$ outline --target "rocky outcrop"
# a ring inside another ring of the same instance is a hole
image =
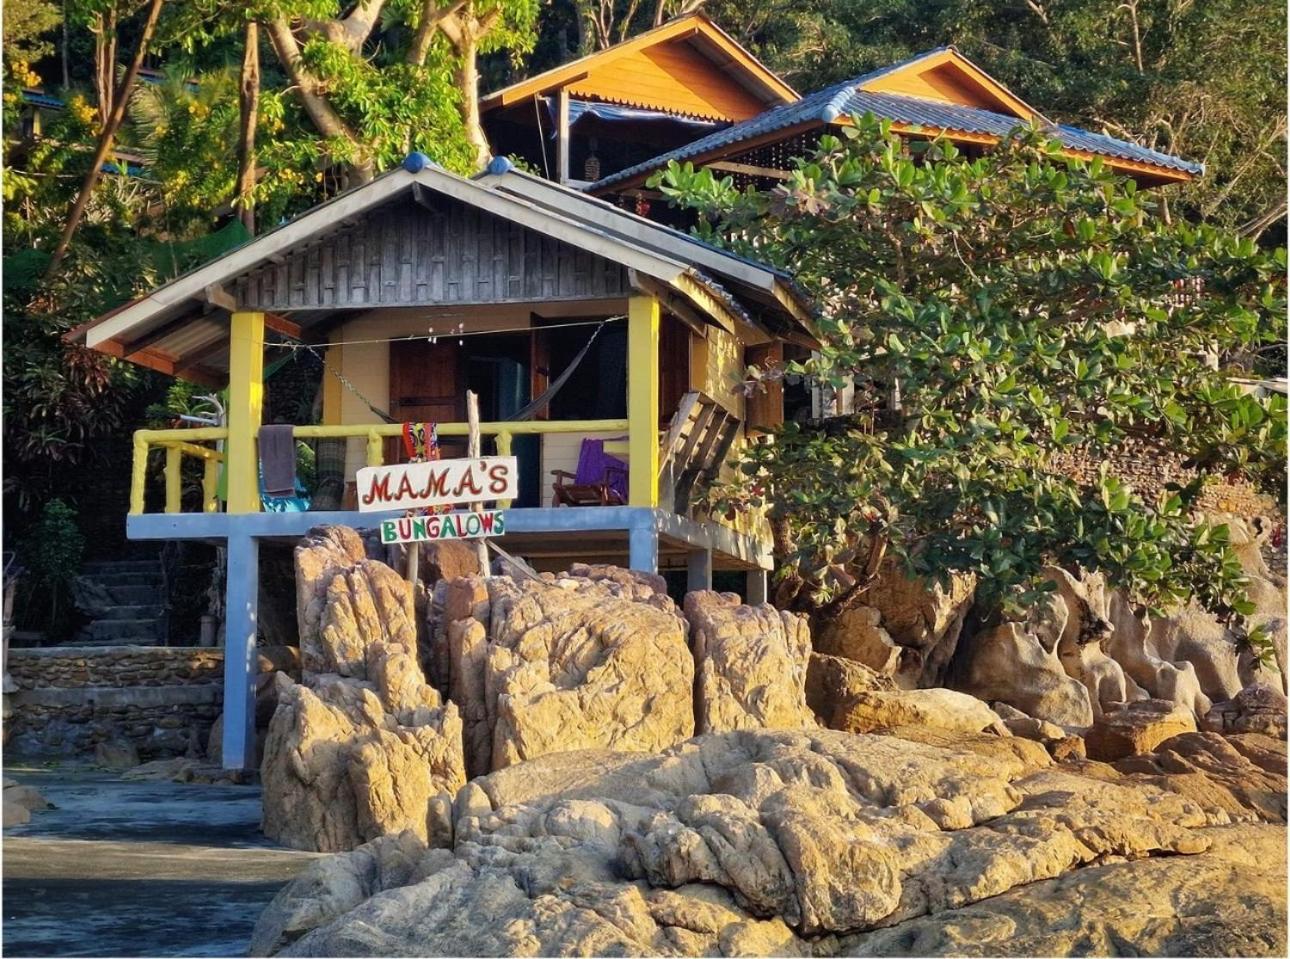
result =
[[[908,576],[895,563],[889,562],[882,567],[877,582],[866,591],[865,602],[879,612],[882,626],[892,639],[903,648],[898,674],[902,687],[929,687],[943,685],[959,642],[965,620],[973,602],[975,591],[975,578],[965,574],[952,574],[946,585],[930,584]]]
[[[491,767],[495,769],[552,752],[589,748],[660,750],[694,733],[693,695],[694,665],[686,645],[685,624],[666,595],[635,582],[565,577],[553,582],[490,580],[491,624],[484,679],[486,706],[492,724]]]
[[[838,954],[857,957],[922,956],[1058,956],[1087,955],[1185,956],[1190,955],[1267,956],[1286,954],[1285,831],[1268,825],[1202,830],[1200,834],[1212,845],[1200,855],[1129,862],[1113,861],[1010,890],[999,896],[847,940]]]
[[[793,729],[816,724],[806,701],[806,687],[811,638],[805,618],[792,613],[778,611],[771,605],[747,606],[735,594],[696,590],[686,595],[684,607],[697,674],[695,708],[697,733],[724,732],[742,729]]]
[[[1045,647],[1038,635],[1019,623],[1005,623],[972,637],[964,673],[956,687],[983,700],[1003,702],[1031,716],[1064,726],[1087,727],[1093,722],[1093,710],[1088,690],[1081,682],[1067,674],[1055,646]]]
[[[1201,724],[1202,729],[1229,734],[1236,733],[1259,733],[1285,740],[1287,733],[1287,698],[1277,689],[1265,683],[1255,683],[1241,690],[1230,700],[1215,704],[1203,718]]]
[[[902,649],[881,626],[881,613],[871,606],[856,605],[848,608],[834,617],[825,619],[815,625],[814,645],[817,652],[858,662],[880,675],[895,676],[901,664]]]
[[[943,688],[930,689],[860,692],[836,705],[828,722],[830,728],[860,733],[910,726],[923,726],[966,733],[976,733],[989,730],[1006,733],[1002,723],[986,703],[966,694]]]
[[[1147,700],[1120,704],[1108,710],[1086,733],[1085,742],[1090,758],[1109,762],[1129,756],[1146,754],[1154,750],[1159,744],[1178,735],[1196,731],[1195,718],[1189,710],[1165,700]]]
[[[1214,733],[1198,732],[1179,735],[1160,743],[1150,754],[1127,757],[1115,763],[1115,768],[1135,779],[1177,793],[1209,808],[1221,810],[1233,821],[1254,821],[1286,823],[1286,740],[1250,733],[1225,737]]]
[[[286,955],[587,955],[808,955],[823,936],[849,937],[881,927],[915,929],[921,916],[936,918],[1081,873],[1080,867],[1166,854],[1185,865],[1214,845],[1228,814],[1094,763],[1092,776],[1055,766],[1033,742],[996,737],[968,738],[966,746],[817,729],[813,731],[746,731],[698,737],[655,756],[598,750],[552,754],[503,769],[466,785],[455,799],[454,848],[417,850],[389,844],[357,850],[331,866],[318,866],[281,892],[257,929],[256,945]],[[1255,895],[1242,916],[1248,929],[1273,930],[1281,911]],[[862,948],[866,938],[839,938],[832,947]],[[1235,874],[1223,895],[1244,888]]]
[[[36,787],[5,778],[3,782],[3,827],[27,824],[30,820],[32,812],[39,812],[52,807]]]
[[[303,683],[297,685],[280,673],[277,680],[277,705],[266,737],[261,768],[263,788],[263,831],[270,837],[296,848],[330,851],[350,849],[366,841],[407,830],[426,843],[450,842],[451,828],[447,812],[452,796],[465,781],[461,721],[456,708],[425,682],[419,663],[411,586],[384,564],[363,558],[360,541],[352,531],[332,528],[311,533],[297,550]]]
[[[812,653],[809,659],[805,691],[807,704],[820,722],[827,724],[837,706],[848,701],[858,694],[876,691],[888,691],[895,688],[891,679],[876,672],[863,664],[847,658],[816,653]]]

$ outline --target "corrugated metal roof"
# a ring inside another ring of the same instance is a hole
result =
[[[681,162],[806,123],[824,125],[843,115],[870,113],[893,121],[961,132],[1005,136],[1021,123],[1017,117],[973,107],[938,102],[909,96],[861,91],[859,87],[887,73],[943,51],[943,47],[912,59],[815,91],[797,102],[769,110],[765,113],[608,176],[588,186],[593,192],[665,167],[671,161]],[[1055,125],[1049,132],[1071,149],[1196,174],[1203,173],[1203,165],[1118,139],[1066,125]]]

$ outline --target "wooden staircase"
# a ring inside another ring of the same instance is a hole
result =
[[[697,391],[690,391],[683,396],[662,443],[660,453],[660,506],[682,515],[689,515],[692,494],[714,480],[737,435],[741,421],[711,398]]]

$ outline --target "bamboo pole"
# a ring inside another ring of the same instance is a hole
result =
[[[475,458],[482,456],[482,446],[477,393],[468,390],[466,394],[468,429],[468,457]],[[484,539],[480,538],[476,541],[477,557],[481,575],[485,576],[489,575],[490,564],[487,546]],[[483,503],[476,503],[470,508],[475,512],[483,512]]]

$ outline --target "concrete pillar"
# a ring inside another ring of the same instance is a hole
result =
[[[629,567],[633,570],[651,573],[658,573],[658,534],[652,523],[633,526],[629,532]]]
[[[255,746],[255,689],[257,659],[256,642],[258,610],[258,540],[246,534],[233,533],[227,539],[226,620],[223,707],[222,760],[225,769],[254,769],[258,762]]]
[[[710,549],[696,549],[689,552],[687,559],[687,592],[712,589],[712,553]]]
[[[746,575],[746,603],[751,606],[768,602],[768,571],[761,569],[749,570]]]

